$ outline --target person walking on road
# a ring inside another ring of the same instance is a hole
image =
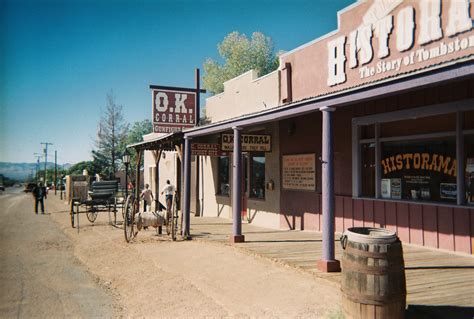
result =
[[[41,210],[43,215],[44,213],[44,199],[47,198],[46,188],[43,186],[41,182],[40,182],[33,188],[32,193],[35,199],[35,213],[38,214],[38,206],[39,202],[41,205]]]
[[[149,188],[149,184],[146,184],[144,189],[141,194],[141,198],[143,198],[144,202],[144,212],[148,211],[147,210],[147,206],[151,207],[152,200],[154,199],[153,193],[152,192]]]
[[[173,196],[175,192],[175,187],[170,183],[170,179],[166,181],[166,186],[163,188],[161,193],[162,195],[165,194],[168,217],[172,207]]]

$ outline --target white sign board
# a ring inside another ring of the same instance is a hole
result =
[[[297,155],[282,155],[282,185],[283,189],[292,190],[316,191],[316,159],[315,154],[299,154]]]

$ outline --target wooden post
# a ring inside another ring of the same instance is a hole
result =
[[[233,234],[229,240],[233,243],[244,242],[246,238],[242,234],[241,208],[242,206],[242,162],[241,127],[233,127],[234,135],[233,160],[233,170],[232,193],[233,223]]]
[[[184,154],[184,186],[184,194],[183,209],[184,229],[183,238],[190,239],[190,212],[191,182],[191,157],[190,159],[191,151],[191,137],[185,137]]]
[[[196,176],[195,183],[195,216],[200,216],[200,200],[199,196],[200,190],[200,169],[199,171],[200,163],[200,157],[195,155],[195,178]],[[197,115],[196,113],[197,119],[196,126],[200,126],[200,69],[196,67],[195,73],[196,95],[196,105]]]
[[[322,208],[322,242],[322,259],[317,261],[317,268],[324,272],[337,272],[341,271],[340,265],[339,261],[335,260],[334,226],[335,222],[334,205],[334,168],[333,137],[333,119],[332,119],[334,108],[325,107],[321,109],[323,117],[322,122]]]
[[[140,150],[136,149],[137,155],[136,171],[135,188],[135,195],[136,207],[136,211],[133,211],[133,215],[134,214],[140,211],[140,165],[143,152],[144,151]]]

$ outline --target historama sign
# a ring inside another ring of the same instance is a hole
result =
[[[474,53],[474,36],[473,25],[474,5],[468,0],[368,0],[358,2],[338,13],[338,30],[281,56],[281,65],[292,64],[291,73],[293,101],[339,91],[377,81],[415,72],[422,72],[463,60],[472,60]],[[287,96],[283,90],[281,96]]]
[[[196,125],[197,112],[196,105],[196,92],[177,91],[160,89],[153,89],[152,92],[153,120],[153,127],[154,133],[169,133],[183,130],[185,128],[190,128]]]

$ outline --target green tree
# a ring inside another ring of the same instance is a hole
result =
[[[135,122],[132,126],[128,133],[126,140],[126,145],[137,143],[143,141],[143,135],[149,134],[153,132],[153,127],[151,121],[147,119]],[[130,151],[131,157],[130,166],[133,170],[136,164],[136,153],[132,148]],[[141,164],[142,166],[144,161],[143,156]]]
[[[100,119],[97,137],[95,143],[97,148],[92,153],[94,162],[103,165],[98,173],[107,176],[111,179],[115,177],[115,173],[117,169],[117,159],[120,159],[125,147],[126,137],[127,137],[128,125],[124,120],[122,113],[123,106],[116,104],[114,94],[108,93],[106,100],[106,108]]]
[[[226,36],[222,42],[218,44],[218,52],[225,62],[222,64],[210,58],[206,60],[203,66],[204,71],[203,82],[203,87],[213,94],[221,93],[224,89],[224,82],[252,69],[256,70],[261,77],[277,69],[279,65],[278,56],[275,52],[273,42],[270,37],[266,36],[260,32],[254,32],[250,39],[244,34],[234,31]]]
[[[83,170],[86,169],[89,173],[89,175],[94,175],[97,173],[97,169],[93,161],[84,161],[77,163],[72,166],[67,170],[65,174],[68,175],[81,175],[83,174]]]

